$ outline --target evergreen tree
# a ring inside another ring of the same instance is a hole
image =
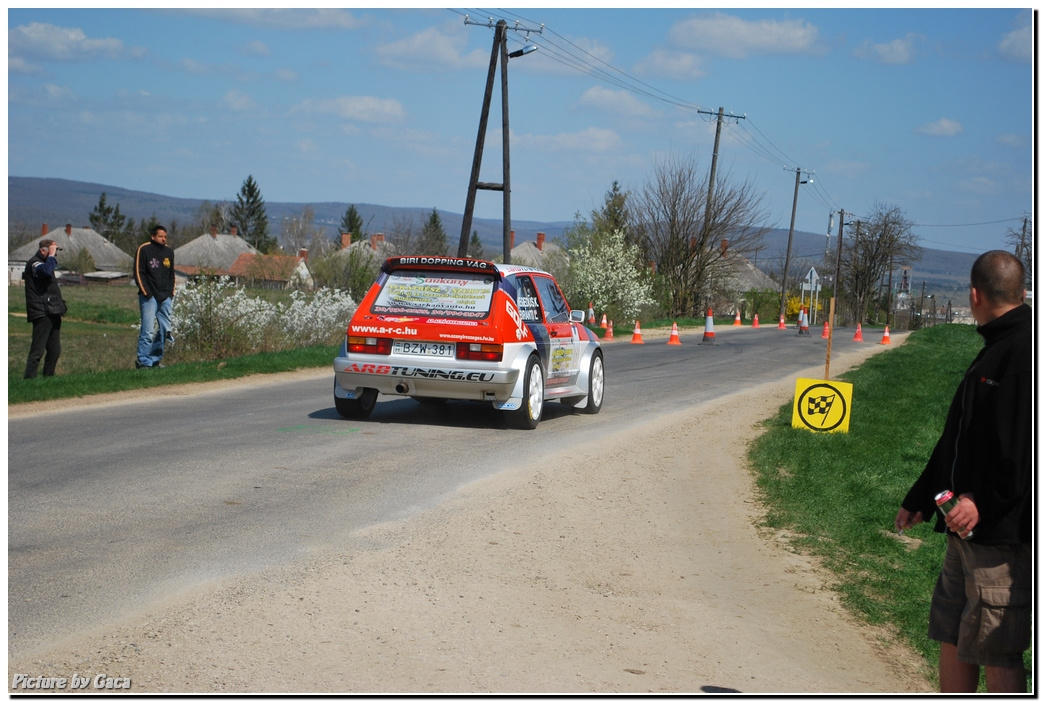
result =
[[[237,226],[239,235],[245,239],[262,253],[269,253],[277,248],[277,242],[274,237],[270,235],[270,229],[264,201],[257,183],[250,174],[244,182],[238,195],[236,204],[232,208],[230,216],[231,223]]]
[[[418,245],[418,253],[435,256],[443,256],[448,254],[447,238],[439,215],[435,207],[421,230]]]
[[[351,242],[363,241],[365,237],[364,226],[361,216],[354,204],[351,204],[347,209],[341,220],[340,229],[341,233],[351,233],[352,237]]]
[[[111,241],[122,250],[126,251],[133,246],[133,236],[127,236],[127,221],[125,215],[121,214],[118,202],[114,207],[107,204],[106,193],[102,192],[98,203],[89,215],[89,220],[92,229]],[[131,226],[134,220],[130,220]]]
[[[478,236],[476,228],[472,233],[468,245],[467,257],[470,258],[483,260],[485,256],[482,243]]]

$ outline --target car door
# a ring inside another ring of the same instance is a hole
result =
[[[570,309],[554,279],[547,275],[533,275],[532,279],[537,290],[549,344],[549,356],[546,360],[547,371],[546,388],[573,385],[577,380],[579,369],[579,352],[577,327],[570,321]]]

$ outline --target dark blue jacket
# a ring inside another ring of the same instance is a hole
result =
[[[31,322],[49,315],[64,315],[65,306],[55,273],[57,266],[57,261],[55,257],[42,254],[38,252],[28,261],[22,275],[24,283],[26,301],[27,321]]]

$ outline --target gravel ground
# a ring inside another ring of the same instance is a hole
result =
[[[792,397],[794,377],[615,434],[609,441],[572,447],[537,466],[517,467],[470,485],[436,509],[359,533],[340,548],[285,567],[202,587],[128,616],[104,630],[88,632],[27,660],[9,661],[9,674],[129,678],[135,693],[910,693],[931,691],[922,658],[897,643],[888,632],[858,624],[844,611],[817,563],[786,548],[784,535],[757,530],[760,508],[743,454],[759,423]],[[831,370],[836,375],[883,348],[873,346]]]

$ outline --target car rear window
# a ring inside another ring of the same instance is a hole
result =
[[[395,270],[389,274],[370,311],[376,314],[406,314],[420,316],[437,316],[451,318],[479,319],[488,315],[495,286],[495,276],[484,273]]]

